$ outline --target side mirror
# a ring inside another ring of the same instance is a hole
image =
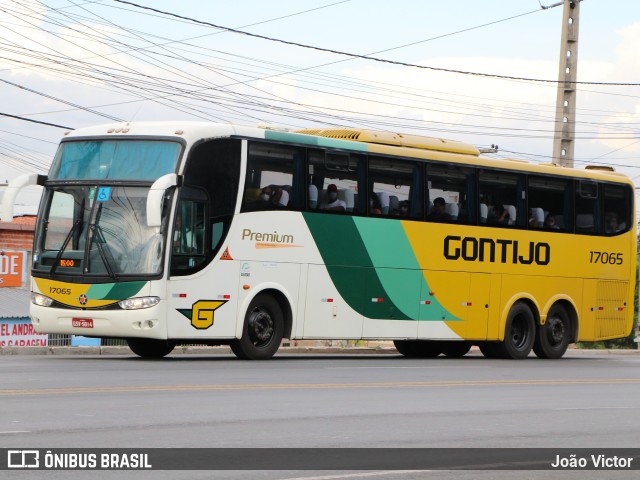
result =
[[[11,223],[13,220],[13,210],[15,199],[20,190],[26,186],[37,185],[43,186],[47,179],[46,175],[34,174],[25,174],[17,177],[10,182],[9,183],[5,191],[2,201],[2,209],[0,213],[0,220]]]
[[[157,179],[152,185],[147,196],[146,208],[147,226],[152,227],[159,227],[161,226],[163,203],[166,190],[171,187],[181,186],[183,177],[176,174],[167,174]]]

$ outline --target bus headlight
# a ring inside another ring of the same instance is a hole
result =
[[[54,300],[44,295],[37,293],[32,293],[31,296],[31,302],[36,305],[40,306],[47,307],[51,306]]]
[[[131,310],[143,309],[152,307],[156,305],[161,301],[159,297],[152,296],[150,297],[138,297],[126,299],[118,302],[118,304],[122,309]]]

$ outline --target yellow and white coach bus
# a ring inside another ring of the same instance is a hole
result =
[[[11,217],[13,199],[21,186],[38,183],[44,187],[33,246],[31,319],[38,332],[127,339],[132,351],[143,357],[164,357],[178,344],[229,344],[238,358],[270,359],[284,339],[392,339],[400,353],[410,357],[463,356],[476,344],[487,357],[523,359],[533,351],[540,358],[561,358],[570,343],[625,337],[632,330],[636,263],[636,241],[633,185],[625,176],[605,168],[578,170],[482,157],[475,146],[441,139],[363,130],[308,130],[295,132],[198,122],[152,122],[100,126],[72,131],[63,138],[48,176],[27,175],[13,180],[5,193],[4,218]]]

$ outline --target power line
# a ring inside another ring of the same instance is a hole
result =
[[[115,121],[123,121],[122,119],[91,109],[69,101],[64,100],[42,92],[2,79],[0,79],[0,82],[16,87],[21,89],[44,97],[50,99],[69,105],[75,108],[89,112],[106,118]]]
[[[207,22],[193,18],[165,11],[123,0],[112,0],[116,2],[129,5],[138,8],[185,20],[238,34],[260,39],[298,47],[361,59],[401,66],[453,73],[468,75],[502,79],[544,83],[570,83],[578,85],[635,86],[640,86],[640,83],[608,82],[586,82],[582,81],[568,82],[557,80],[541,79],[475,72],[414,64],[347,52],[315,46],[290,41],[244,31]]]
[[[0,112],[0,116],[3,116],[20,120],[35,123],[58,128],[70,130],[75,130],[73,129],[75,128],[66,126],[35,120],[24,117],[19,116],[6,113]]]
[[[117,86],[122,90],[134,93],[122,85],[126,85],[144,91],[145,95],[140,95],[143,99],[155,101],[165,106],[194,115],[194,112],[198,111],[213,118],[211,104],[226,109],[240,106],[243,110],[263,113],[272,112],[289,119],[308,120],[319,122],[339,122],[343,125],[363,124],[380,128],[396,130],[406,128],[426,131],[480,135],[497,135],[486,130],[497,132],[506,129],[494,126],[462,124],[432,121],[369,113],[362,111],[335,109],[317,104],[296,102],[279,98],[279,102],[288,102],[288,106],[280,103],[266,104],[267,98],[254,95],[243,95],[236,99],[208,93],[206,89],[237,96],[227,90],[232,84],[216,85],[192,74],[189,82],[172,80],[154,75],[144,75],[140,70],[122,69],[101,66],[84,61],[76,57],[72,59],[65,55],[71,61],[63,62],[55,59],[54,63],[74,70],[66,75],[83,76],[77,81],[88,80],[102,81],[107,84]],[[103,44],[110,43],[117,46],[119,53],[130,53],[120,48],[124,45],[134,51],[147,50],[147,48],[133,47],[117,40],[111,42],[107,37],[94,35],[101,30],[93,28],[91,35],[72,28],[75,33],[82,33],[85,37]],[[416,108],[416,105],[362,98],[313,89],[306,90],[372,103],[384,104],[396,107]],[[221,68],[211,65],[205,66],[181,55],[170,58],[183,60],[221,74]],[[442,113],[463,113],[468,116],[487,117],[476,113],[472,113],[464,105],[465,111],[452,112],[453,108],[437,110]],[[500,136],[547,139],[547,135],[526,136],[521,134],[511,135],[500,134]],[[541,121],[530,118],[518,118],[514,116],[502,116],[503,120]],[[157,101],[171,96],[175,97],[170,105]],[[86,50],[86,41],[69,42]],[[197,109],[196,102],[206,102],[207,108]],[[43,52],[39,52],[42,58],[57,58]],[[129,29],[124,30],[141,39],[140,35]],[[164,46],[154,41],[147,40],[155,47]],[[154,64],[169,73],[175,73],[165,67]],[[318,117],[316,118],[303,118],[303,114]],[[291,106],[301,107],[307,111],[290,108]],[[547,133],[543,130],[528,130],[532,132]],[[319,108],[325,112],[308,112]],[[522,127],[505,130],[522,131]],[[247,82],[237,81],[235,84],[246,84]],[[582,135],[596,133],[583,131]],[[459,101],[455,109],[462,108]],[[96,57],[104,58],[108,55],[103,54]],[[184,97],[182,104],[177,97]],[[382,90],[374,83],[374,89]],[[33,56],[22,52],[22,56]],[[244,113],[245,117],[256,118]],[[605,137],[609,138],[629,138],[627,137]],[[105,80],[103,76],[108,76],[110,80]],[[41,28],[39,28],[48,33],[53,33]],[[366,86],[372,88],[371,82]],[[430,108],[431,113],[437,111]],[[55,34],[59,39],[61,34]],[[109,20],[102,23],[109,24]],[[47,68],[43,64],[40,68]],[[177,107],[182,106],[184,111]],[[252,80],[258,80],[257,76]]]
[[[249,81],[262,79],[263,80],[274,82],[273,80],[270,80],[269,77],[257,78],[259,77],[253,77],[253,78],[243,81],[238,81],[233,84],[229,84],[221,86],[224,87],[228,87],[234,85],[243,84],[247,84]],[[202,62],[197,63],[190,59],[188,59],[183,56],[178,57],[170,56],[168,57],[173,58],[179,58],[179,59],[187,61],[195,65],[199,65],[203,67],[204,68],[210,69],[210,67],[206,67]],[[153,42],[151,43],[155,46],[163,46],[168,44],[169,43],[174,43],[174,42],[169,42],[161,44],[155,43],[157,42]],[[267,63],[270,65],[276,65],[271,63],[256,59],[251,59],[249,60],[256,61],[262,63]],[[133,48],[134,51],[144,50],[147,50],[147,48],[141,47],[143,48],[137,47]],[[221,70],[225,70],[218,67],[212,67],[215,68],[215,72],[220,73]],[[488,25],[503,21],[508,19],[504,19],[502,20],[496,21],[484,25]],[[128,29],[125,30],[135,34],[135,31]],[[480,26],[476,27],[473,27],[469,29],[465,29],[468,30],[481,27],[482,26]],[[335,83],[337,77],[332,77],[332,79]],[[179,41],[175,41],[176,44],[177,43],[183,43],[185,42]],[[120,50],[121,53],[130,53],[125,51],[124,51]],[[461,103],[458,101],[455,102],[458,106]],[[453,32],[453,33],[445,35],[444,36],[452,35],[452,34],[457,32]],[[280,74],[272,75],[269,76],[279,76],[282,72]],[[58,9],[51,9],[54,11],[60,10]],[[227,69],[227,71],[231,72],[231,69]],[[287,66],[283,65],[282,64],[282,68]],[[525,120],[525,118],[521,118],[521,120]],[[79,61],[79,58],[74,60]],[[153,52],[157,55],[159,53]],[[110,7],[113,8],[119,8],[117,7]],[[283,72],[286,73],[292,73],[290,72]],[[86,17],[82,17],[80,18],[85,18],[86,20]],[[220,53],[225,53],[226,55],[225,51]],[[331,94],[328,92],[323,92],[326,93]],[[415,93],[411,94],[415,96]],[[530,117],[530,114],[526,116]],[[523,13],[519,16],[524,15]],[[266,20],[265,22],[269,21],[270,20]],[[322,74],[320,75],[327,76],[323,74]],[[291,67],[286,67],[288,68],[293,68]],[[511,18],[515,18],[513,17],[508,17]],[[263,22],[258,22],[261,23],[265,23]],[[161,37],[156,37],[159,38],[163,38]],[[440,38],[438,37],[433,37],[436,38]],[[197,47],[200,48],[204,48],[202,47]],[[247,58],[245,57],[240,57],[243,58]],[[130,11],[132,10],[128,10],[126,11]],[[534,12],[530,12],[528,13],[532,13]],[[464,31],[466,30],[462,30],[460,31]],[[216,33],[220,33],[222,32],[218,32]],[[148,35],[150,34],[146,34],[144,35]],[[152,35],[150,36],[154,36],[156,35]],[[205,50],[209,50],[211,49],[207,49]],[[368,85],[369,87],[372,85]],[[330,4],[333,5],[335,4]],[[108,5],[103,5],[106,6]],[[538,11],[540,10],[535,10]],[[316,76],[318,75],[317,73]],[[349,82],[352,83],[354,82]],[[418,95],[421,96],[423,95]],[[366,99],[361,99],[364,100]]]

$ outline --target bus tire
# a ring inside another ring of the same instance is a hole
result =
[[[140,338],[128,338],[127,343],[130,349],[137,355],[143,358],[161,358],[172,352],[176,345],[175,342],[168,340],[163,340]]]
[[[571,322],[570,317],[565,308],[561,305],[553,305],[549,311],[545,324],[538,327],[533,349],[535,354],[540,358],[547,359],[558,359],[562,357],[566,351],[570,342],[571,332]]]
[[[281,307],[273,297],[267,294],[258,294],[251,302],[246,312],[241,339],[234,339],[230,344],[231,349],[238,358],[246,360],[261,360],[270,359],[277,351],[282,341],[284,330],[284,320]]]
[[[460,358],[466,355],[470,351],[471,347],[471,343],[464,341],[443,341],[441,346],[442,352],[445,356],[452,358]]]
[[[394,345],[398,351],[400,353],[404,356],[410,358],[435,358],[442,353],[442,349],[441,342],[421,340],[394,340]]]
[[[498,344],[498,350],[504,358],[515,359],[522,359],[527,357],[531,351],[535,340],[536,331],[534,315],[528,305],[523,302],[516,302],[512,307],[507,317],[505,328],[505,336],[504,341]]]

